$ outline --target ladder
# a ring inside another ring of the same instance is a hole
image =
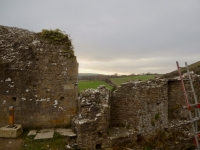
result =
[[[200,150],[200,147],[198,139],[199,139],[200,135],[200,131],[198,131],[198,122],[200,119],[200,112],[199,107],[200,109],[200,103],[198,103],[197,97],[194,90],[193,83],[190,73],[187,63],[186,61],[185,63],[185,67],[179,67],[179,64],[177,60],[176,62],[178,70],[178,71],[180,78],[182,89],[184,96],[186,104],[187,110],[188,108],[189,116],[190,120],[188,121],[187,122],[187,123],[191,123],[192,125],[193,135],[194,133],[194,138],[197,150]],[[188,77],[188,79],[183,79],[180,68],[186,68]],[[185,84],[184,85],[184,80],[189,81],[190,83],[190,85],[191,91],[186,91]],[[190,104],[189,101],[188,96],[190,92],[193,96],[194,104]],[[192,108],[194,109],[194,113],[192,112]]]

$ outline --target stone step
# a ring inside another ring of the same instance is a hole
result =
[[[43,129],[36,131],[38,130],[30,130],[27,136],[35,136],[34,140],[35,138],[35,140],[40,139],[46,139],[53,138],[54,133],[56,132],[63,136],[72,137],[76,137],[76,134],[70,129],[61,128],[57,128],[55,129]]]

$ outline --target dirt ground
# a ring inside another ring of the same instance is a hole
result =
[[[0,138],[0,150],[20,150],[22,142],[23,142],[23,139],[18,138],[16,139],[2,138]]]

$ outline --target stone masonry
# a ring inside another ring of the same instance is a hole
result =
[[[154,148],[169,149],[175,150],[193,146],[192,139],[192,133],[190,124],[185,123],[189,119],[187,110],[182,108],[185,104],[181,88],[180,81],[177,77],[173,79],[151,79],[147,81],[132,81],[125,83],[123,83],[112,93],[111,98],[109,92],[104,92],[106,91],[105,87],[100,87],[96,89],[91,89],[81,92],[78,105],[79,109],[78,114],[73,121],[73,125],[77,134],[77,144],[82,148],[93,150],[98,149],[102,149],[110,147],[118,147],[123,146],[127,147],[129,146],[136,149],[145,149],[145,143],[150,143]],[[197,96],[199,99],[199,91],[200,87],[199,76],[193,74],[194,86],[196,90]],[[156,140],[165,141],[166,142],[156,143],[152,142],[152,140]],[[105,109],[106,107],[101,107],[106,105],[110,109]],[[185,86],[189,88],[187,81]],[[104,115],[100,115],[99,112],[103,112]]]
[[[15,108],[15,123],[23,124],[23,127],[47,127],[66,126],[70,124],[70,120],[77,112],[77,100],[78,92],[77,87],[78,65],[76,58],[73,53],[67,53],[63,50],[66,46],[51,44],[49,41],[42,38],[39,33],[31,32],[27,30],[11,27],[0,26],[0,103],[0,127],[8,124],[8,107],[12,104]]]
[[[139,81],[135,81],[121,84],[121,85],[113,94],[111,101],[111,126],[122,126],[130,128],[135,130],[139,134],[147,136],[149,134],[151,135],[155,133],[155,131],[159,129],[163,129],[168,127],[168,108],[167,110],[168,102],[168,87],[167,80],[163,79],[158,80],[150,80],[146,82]]]
[[[151,79],[147,81],[131,81],[126,83],[122,83],[112,94],[104,86],[100,86],[96,89],[88,89],[81,92],[78,98],[77,80],[78,72],[78,63],[74,54],[73,50],[66,50],[66,45],[61,44],[59,45],[50,43],[48,40],[41,37],[41,33],[36,33],[26,30],[12,27],[0,26],[0,122],[0,126],[4,126],[8,124],[8,108],[11,104],[15,109],[15,123],[20,124],[24,127],[33,128],[37,127],[41,128],[62,127],[71,127],[77,134],[75,145],[82,149],[86,149],[90,150],[111,148],[117,146],[122,146],[131,147],[134,149],[146,149],[146,143],[150,144],[155,149],[166,149],[175,150],[193,147],[192,141],[191,126],[186,123],[188,119],[188,112],[184,108],[185,104],[179,78],[169,79]],[[192,74],[195,91],[198,99],[200,98],[200,76]],[[189,101],[193,103],[191,94],[189,94]],[[189,91],[189,83],[186,81],[186,87]],[[184,79],[188,76],[183,75]]]
[[[90,150],[101,148],[102,143],[104,142],[108,135],[109,122],[110,114],[110,91],[104,86],[100,86],[96,89],[88,89],[83,92],[80,94],[78,102],[79,112],[75,118],[73,120],[73,125],[77,133],[77,142],[81,148],[86,149],[92,149]]]

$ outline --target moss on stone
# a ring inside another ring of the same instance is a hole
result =
[[[155,116],[155,120],[158,120],[160,118],[160,114],[158,112]]]
[[[62,51],[63,53],[67,53],[71,55],[70,56],[68,55],[64,55],[70,58],[73,58],[74,56],[74,48],[72,44],[72,40],[68,37],[70,36],[66,34],[59,29],[51,30],[49,30],[43,29],[41,33],[41,37],[48,40],[51,43],[57,45],[65,45],[65,47]]]

